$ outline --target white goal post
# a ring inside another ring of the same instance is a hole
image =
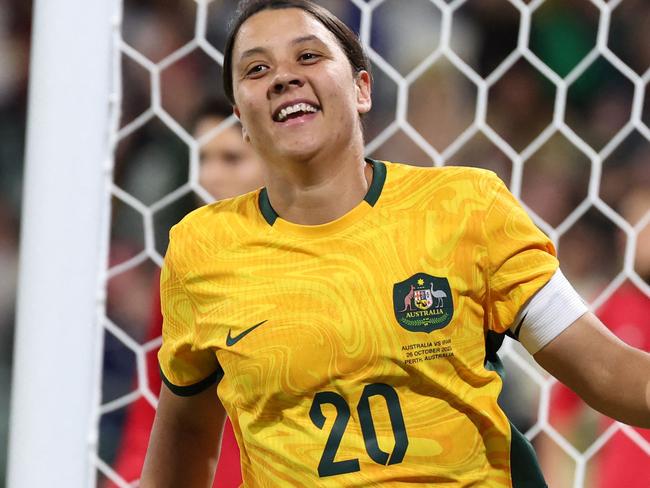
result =
[[[108,193],[104,190],[112,156],[109,145],[112,42],[112,25],[116,2],[112,0],[35,0],[34,5],[24,198],[20,251],[20,270],[10,428],[8,486],[14,488],[91,486],[95,470],[90,461],[92,410],[98,401],[94,396],[100,336],[96,323],[103,298],[96,293],[106,264]]]

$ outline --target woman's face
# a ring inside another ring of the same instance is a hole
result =
[[[371,106],[370,93],[370,76],[364,71],[353,75],[350,63],[335,37],[320,21],[301,9],[262,10],[245,21],[237,35],[233,51],[233,89],[236,106],[235,111],[242,123],[245,137],[265,160],[272,161],[278,159],[306,160],[318,156],[337,156],[354,142],[363,142],[359,114],[368,112]]]

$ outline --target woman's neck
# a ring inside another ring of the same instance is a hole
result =
[[[294,162],[284,162],[281,168],[275,167],[267,173],[265,180],[271,205],[281,218],[293,223],[305,225],[318,225],[336,220],[357,206],[364,198],[372,181],[373,167],[364,161],[362,150],[349,152],[347,158],[325,158]]]

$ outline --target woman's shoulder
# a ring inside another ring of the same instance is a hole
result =
[[[196,239],[205,236],[212,240],[220,234],[227,234],[235,228],[248,227],[251,220],[256,217],[259,189],[242,195],[227,199],[217,201],[200,207],[187,214],[184,218],[173,227],[171,233],[176,237],[182,236],[189,239]]]
[[[442,196],[452,193],[458,197],[470,196],[474,198],[482,196],[489,198],[494,195],[503,183],[493,171],[471,166],[457,166],[425,167],[399,163],[386,162],[387,170],[387,192],[399,194],[403,197],[419,195],[420,199],[438,199]]]
[[[413,163],[395,162],[383,161],[387,166],[389,172],[394,173],[395,177],[412,178],[424,178],[430,181],[438,178],[455,180],[470,179],[474,180],[478,178],[490,180],[498,180],[498,176],[493,171],[475,166],[457,165],[452,164],[443,166],[435,167]]]

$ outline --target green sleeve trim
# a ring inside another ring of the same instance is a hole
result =
[[[202,392],[211,386],[218,383],[224,375],[222,368],[218,366],[218,369],[204,379],[191,385],[183,386],[179,386],[172,383],[165,376],[161,368],[159,368],[162,380],[169,389],[176,395],[186,397],[193,396]]]

